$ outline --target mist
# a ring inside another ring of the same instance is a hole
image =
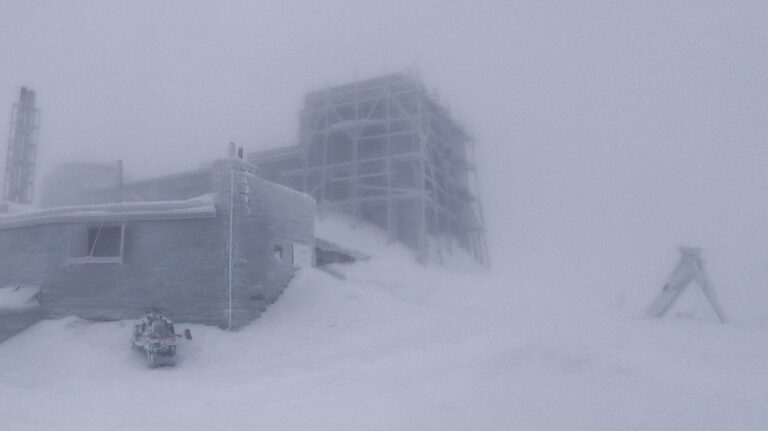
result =
[[[679,245],[702,246],[715,287],[733,321],[749,321],[768,316],[768,229],[766,125],[768,106],[768,8],[763,2],[506,2],[413,1],[165,2],[33,2],[6,0],[0,4],[0,100],[8,113],[21,85],[35,88],[42,113],[38,183],[55,164],[74,160],[124,161],[127,175],[137,178],[191,168],[224,154],[231,140],[251,151],[296,143],[297,119],[304,92],[395,71],[416,70],[475,138],[493,271],[508,282],[509,289],[582,290],[595,301],[636,313],[655,295],[677,259]]]

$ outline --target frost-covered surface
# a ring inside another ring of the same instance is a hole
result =
[[[400,243],[389,243],[385,230],[374,228],[367,224],[358,222],[351,216],[347,214],[335,213],[321,213],[317,219],[315,227],[315,236],[344,248],[374,254],[375,250],[381,252],[383,246],[387,250],[399,249],[405,251],[405,249]]]
[[[180,218],[211,217],[217,215],[212,194],[206,194],[193,199],[173,201],[159,201],[125,202],[106,204],[94,204],[58,207],[32,210],[9,214],[0,214],[0,229],[7,228],[14,228],[39,224],[61,222],[76,222],[93,220],[102,221],[151,218],[171,219]]]
[[[166,369],[148,370],[140,355],[130,350],[131,322],[91,323],[72,318],[42,322],[0,345],[0,414],[4,429],[23,430],[141,429],[218,430],[266,429],[275,430],[613,430],[763,430],[768,422],[768,374],[764,372],[768,349],[768,320],[721,325],[707,317],[645,320],[627,306],[609,306],[590,286],[528,285],[490,274],[462,259],[455,269],[417,265],[404,248],[380,246],[370,261],[345,266],[348,282],[342,282],[313,269],[303,270],[275,304],[258,320],[235,334],[204,326],[192,326],[194,341],[179,341],[178,366]],[[358,238],[357,246],[367,252],[374,243],[359,239],[377,232],[362,228],[348,236]]]
[[[37,307],[39,304],[35,297],[41,288],[38,286],[17,285],[13,286],[0,287],[0,313],[9,310],[22,310]]]
[[[15,214],[29,212],[35,209],[32,205],[24,204],[20,204],[15,202],[5,201],[0,201],[0,215],[5,214]]]

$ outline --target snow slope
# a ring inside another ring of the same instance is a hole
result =
[[[36,307],[38,303],[35,297],[39,291],[39,286],[24,286],[19,285],[13,286],[0,287],[0,314],[6,310],[22,310]]]
[[[316,270],[304,270],[262,318],[235,334],[204,326],[192,326],[194,341],[179,343],[180,363],[175,368],[147,369],[140,355],[129,349],[131,322],[94,323],[72,318],[43,322],[0,345],[0,428],[10,430],[158,429],[181,430],[511,430],[763,430],[768,422],[768,373],[764,373],[768,349],[768,321],[723,325],[708,320],[676,317],[649,321],[628,309],[585,294],[588,286],[528,286],[498,277],[459,259],[450,267],[420,266],[400,246],[377,244],[374,232],[357,235],[357,246],[380,250],[370,261],[341,268],[349,279],[344,283]]]

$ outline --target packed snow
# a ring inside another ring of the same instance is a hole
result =
[[[130,349],[132,322],[90,322],[73,317],[40,323],[0,345],[0,416],[3,430],[160,429],[187,430],[514,430],[763,430],[768,421],[768,373],[764,373],[768,349],[768,321],[719,324],[703,308],[699,314],[678,311],[666,319],[641,318],[644,304],[617,305],[589,293],[588,286],[524,285],[475,265],[457,252],[444,266],[415,264],[409,251],[398,244],[386,244],[385,235],[363,225],[344,233],[344,222],[320,222],[322,232],[336,231],[338,242],[374,255],[369,261],[337,266],[348,278],[343,282],[315,269],[303,269],[278,301],[248,327],[234,333],[199,325],[177,324],[177,332],[190,326],[194,340],[179,340],[177,367],[149,370],[142,356]],[[686,307],[697,308],[694,295]]]
[[[23,285],[15,285],[13,286],[0,287],[0,313],[6,310],[22,310],[37,307],[38,303],[36,296],[40,290],[39,286]]]

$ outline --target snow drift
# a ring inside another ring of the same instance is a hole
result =
[[[178,343],[179,364],[174,368],[150,370],[130,347],[131,322],[94,323],[72,318],[42,322],[0,345],[0,415],[5,430],[143,429],[149,426],[188,430],[232,429],[311,430],[464,430],[468,429],[587,430],[603,429],[760,430],[768,423],[768,375],[763,372],[768,354],[768,325],[765,321],[723,326],[706,319],[672,317],[664,320],[644,320],[629,307],[590,297],[590,286],[520,286],[475,266],[470,260],[455,255],[446,267],[414,264],[409,253],[396,244],[387,245],[374,229],[358,226],[359,234],[347,233],[356,243],[338,241],[373,254],[372,260],[338,267],[348,277],[345,283],[312,269],[303,269],[283,295],[261,318],[239,332],[229,333],[210,327],[193,325],[194,341]]]
[[[0,315],[3,311],[20,310],[24,310],[39,306],[36,297],[40,290],[39,286],[23,285],[16,285],[14,286],[0,287]]]

